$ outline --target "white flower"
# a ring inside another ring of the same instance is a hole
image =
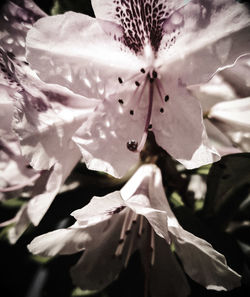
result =
[[[164,192],[160,170],[154,165],[144,165],[139,169],[122,189],[102,197],[93,197],[89,204],[81,209],[75,211],[71,214],[76,218],[76,223],[67,229],[61,229],[39,236],[32,241],[28,247],[32,253],[53,256],[57,254],[70,254],[84,251],[80,259],[71,271],[74,283],[84,289],[102,289],[114,280],[124,265],[126,266],[131,255],[136,249],[140,250],[144,267],[151,277],[150,287],[152,296],[186,296],[189,291],[188,285],[184,275],[170,249],[170,243],[174,244],[176,254],[181,261],[185,271],[191,278],[209,289],[226,290],[240,285],[240,276],[228,267],[224,256],[215,251],[210,244],[186,231],[180,226],[169,205]]]
[[[94,111],[75,133],[73,138],[80,148],[88,167],[97,170],[103,170],[115,176],[122,176],[137,160],[146,140],[148,129],[154,132],[158,145],[165,149],[169,154],[189,168],[193,168],[218,160],[218,154],[208,144],[199,103],[187,90],[187,86],[207,81],[217,70],[235,62],[238,57],[250,51],[249,38],[249,15],[244,6],[233,0],[191,1],[156,0],[152,1],[127,0],[91,0],[96,18],[71,12],[65,14],[40,19],[27,34],[27,58],[33,68],[44,81],[58,84],[86,97],[98,99],[99,103]]]

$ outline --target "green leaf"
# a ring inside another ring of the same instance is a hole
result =
[[[225,228],[229,222],[236,213],[240,205],[246,198],[249,192],[250,172],[250,153],[240,153],[242,154],[237,154],[225,156],[218,162],[213,164],[210,170],[207,181],[207,192],[204,205],[203,212],[204,215],[209,218],[215,217],[218,224],[218,227]]]
[[[8,208],[19,208],[25,203],[27,202],[23,199],[18,197],[19,198],[14,198],[2,201],[1,202],[2,206]]]
[[[184,206],[184,204],[181,197],[177,192],[173,192],[170,197],[171,198],[169,198],[171,202],[175,207],[179,207]]]
[[[97,290],[82,290],[81,288],[77,287],[73,290],[73,291],[71,296],[73,297],[77,297],[92,296],[96,295],[101,292]],[[102,296],[104,297],[104,295]]]
[[[54,3],[54,4],[51,10],[51,14],[54,15],[63,13],[67,11],[72,11],[84,13],[89,15],[93,15],[92,8],[89,1],[79,0],[55,0]]]
[[[37,255],[31,255],[31,259],[36,262],[43,265],[43,264],[47,264],[52,258],[53,257],[48,257]]]

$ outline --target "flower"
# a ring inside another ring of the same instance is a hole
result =
[[[18,1],[19,5],[9,1],[3,8],[0,31],[0,91],[1,119],[0,134],[1,138],[0,149],[1,164],[4,168],[4,178],[1,173],[0,179],[2,183],[0,192],[4,193],[3,199],[7,198],[6,193],[10,194],[20,190],[29,189],[29,199],[13,219],[1,224],[1,226],[15,222],[14,228],[10,229],[10,240],[13,244],[31,222],[37,226],[44,215],[69,174],[81,158],[81,154],[78,148],[71,138],[74,132],[94,106],[94,99],[89,105],[87,99],[81,104],[81,96],[77,96],[63,87],[50,85],[42,82],[30,68],[25,58],[25,45],[24,40],[29,29],[38,18],[46,15],[31,1]],[[13,171],[13,168],[18,168],[18,171]]]
[[[29,244],[28,248],[32,253],[53,256],[57,254],[70,254],[84,251],[80,259],[71,271],[74,283],[84,289],[102,289],[115,279],[122,267],[126,266],[131,255],[135,250],[139,249],[145,266],[145,271],[150,271],[152,296],[164,296],[168,293],[172,296],[186,296],[189,292],[187,281],[174,256],[171,252],[169,244],[173,242],[177,256],[181,261],[185,272],[193,279],[209,289],[223,290],[231,289],[240,284],[240,276],[227,266],[224,256],[215,251],[210,244],[186,231],[180,226],[169,205],[164,192],[160,170],[154,165],[142,165],[122,189],[109,194],[103,197],[93,197],[89,204],[81,209],[76,210],[72,214],[76,219],[75,224],[66,229],[59,229],[37,237]],[[178,286],[181,281],[182,287]]]
[[[99,103],[94,111],[75,133],[73,138],[83,153],[85,162],[90,169],[103,170],[115,176],[122,176],[137,160],[146,140],[149,129],[153,131],[158,145],[165,149],[169,154],[190,169],[218,160],[218,153],[210,147],[204,127],[199,102],[187,91],[187,86],[207,81],[217,71],[235,62],[238,57],[250,52],[248,35],[250,22],[248,13],[244,5],[232,0],[212,1],[174,1],[156,0],[152,1],[92,0],[92,5],[97,18],[92,18],[85,15],[69,12],[63,15],[51,16],[40,19],[28,33],[26,41],[28,60],[41,79],[49,83],[56,83],[86,97],[98,99]]]

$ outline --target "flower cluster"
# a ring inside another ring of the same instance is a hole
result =
[[[72,277],[76,285],[89,290],[103,289],[115,279],[135,251],[139,249],[146,274],[150,275],[150,286],[151,296],[186,296],[189,292],[189,286],[184,273],[174,254],[180,259],[185,272],[192,279],[209,289],[226,290],[240,285],[240,275],[227,266],[224,256],[214,250],[210,244],[188,232],[181,227],[171,209],[163,187],[161,170],[155,165],[141,165],[141,155],[146,146],[149,133],[153,133],[157,145],[187,170],[218,161],[224,154],[249,151],[250,111],[249,70],[250,41],[249,37],[250,23],[249,13],[245,6],[233,0],[208,1],[194,0],[91,0],[95,18],[80,13],[70,12],[48,17],[32,0],[9,1],[2,7],[0,25],[0,167],[0,199],[4,201],[17,195],[27,200],[15,217],[0,226],[15,223],[9,231],[9,238],[12,243],[16,242],[30,223],[38,225],[67,178],[78,162],[84,162],[88,169],[104,172],[117,178],[124,177],[128,171],[140,167],[120,191],[113,192],[103,197],[95,197],[84,207],[73,212],[76,222],[71,227],[50,232],[34,239],[28,247],[32,253],[53,256],[57,254],[70,254],[83,251],[83,255],[72,270]],[[183,283],[181,290],[176,284],[176,279]],[[164,274],[169,275],[167,283],[163,278]]]

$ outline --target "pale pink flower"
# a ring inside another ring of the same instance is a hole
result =
[[[250,52],[249,36],[250,20],[247,9],[241,4],[233,0],[191,1],[157,0],[153,1],[91,0],[96,18],[71,12],[64,14],[40,19],[28,33],[26,42],[27,48],[27,58],[33,68],[44,81],[64,86],[78,94],[99,100],[99,104],[89,118],[74,135],[74,141],[79,145],[88,167],[97,170],[103,170],[115,176],[122,176],[137,160],[146,140],[148,129],[153,131],[158,145],[165,149],[169,154],[190,169],[218,160],[219,156],[209,145],[203,123],[202,114],[199,103],[187,90],[187,85],[205,82],[219,69],[234,62],[239,56]]]
[[[88,114],[93,108],[95,100],[88,104],[87,98],[82,104],[82,97],[74,94],[65,88],[58,86],[48,85],[40,80],[27,64],[25,57],[25,39],[27,32],[38,18],[46,15],[31,1],[23,0],[17,5],[12,2],[8,2],[1,11],[0,43],[0,95],[1,116],[0,123],[0,135],[1,139],[0,148],[1,171],[0,180],[0,192],[2,192],[2,199],[6,199],[8,193],[28,190],[30,198],[13,219],[1,225],[16,222],[15,227],[10,230],[10,242],[15,242],[31,221],[36,226],[44,215],[66,179],[74,167],[81,158],[81,154],[78,148],[71,138],[74,132],[82,123]]]
[[[170,207],[164,192],[160,170],[154,165],[143,165],[137,171],[122,189],[102,197],[93,197],[88,205],[72,213],[76,220],[75,224],[66,229],[61,229],[36,237],[27,248],[33,253],[48,256],[54,256],[58,254],[71,254],[84,251],[79,261],[71,270],[74,283],[84,289],[103,289],[116,278],[123,266],[127,265],[131,254],[136,250],[140,251],[144,267],[151,277],[150,287],[152,296],[187,296],[189,288],[183,272],[170,249],[170,243],[174,245],[175,251],[183,266],[184,270],[191,278],[209,289],[223,290],[230,289],[240,285],[240,276],[228,267],[224,256],[214,250],[209,243],[184,230],[179,224]]]

